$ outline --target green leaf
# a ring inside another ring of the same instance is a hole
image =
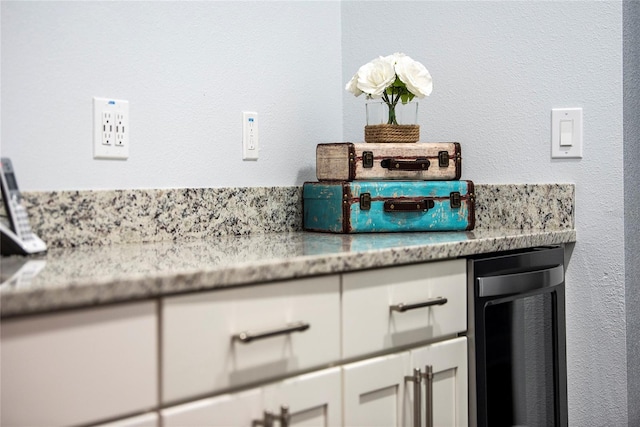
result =
[[[401,98],[402,103],[405,104],[410,101],[412,101],[415,96],[415,95],[407,90],[406,92],[402,93]]]

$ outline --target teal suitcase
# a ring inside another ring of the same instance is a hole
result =
[[[308,182],[303,185],[303,228],[308,231],[315,231],[339,233],[437,231],[460,231],[473,229],[475,221],[474,197],[474,186],[472,181],[340,181],[336,182]]]

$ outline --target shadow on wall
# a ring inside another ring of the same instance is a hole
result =
[[[310,181],[317,181],[315,168],[313,167],[305,167],[303,168],[298,170],[298,173],[296,178],[296,182],[300,185],[305,182]]]

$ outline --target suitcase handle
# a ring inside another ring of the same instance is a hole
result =
[[[388,159],[384,159],[380,162],[382,167],[390,170],[409,170],[413,171],[422,170],[428,170],[430,163],[429,159],[423,158],[418,158],[412,161],[403,161],[390,158]]]
[[[384,212],[425,212],[434,207],[434,202],[432,199],[414,200],[409,200],[389,199],[384,202]]]

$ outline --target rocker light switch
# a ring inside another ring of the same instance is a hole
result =
[[[560,120],[560,146],[569,146],[573,145],[572,139],[573,137],[573,120]]]
[[[552,109],[552,123],[551,127],[552,135],[551,141],[552,143],[551,158],[582,158],[582,108],[566,108],[564,109]]]

